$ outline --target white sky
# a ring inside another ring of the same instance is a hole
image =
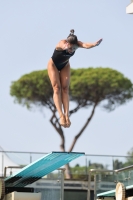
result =
[[[38,111],[29,112],[26,108],[14,103],[14,99],[9,95],[11,82],[17,80],[23,75],[32,71],[46,69],[47,63],[52,54],[55,47],[58,41],[67,37],[71,28],[75,29],[75,33],[80,41],[87,42],[94,42],[103,37],[103,43],[96,48],[88,50],[84,49],[79,49],[70,61],[71,67],[76,69],[81,67],[85,68],[90,66],[95,67],[99,66],[112,68],[121,72],[133,82],[133,15],[126,14],[126,6],[131,2],[128,0],[81,0],[37,0],[1,0],[0,3],[0,90],[0,136],[1,134],[0,145],[4,150],[44,152],[59,151],[60,138],[52,126],[49,121],[51,114],[49,110],[44,109],[44,114]],[[97,108],[94,116],[90,124],[86,129],[81,137],[77,142],[73,151],[85,152],[87,154],[103,154],[126,155],[128,150],[133,146],[133,100],[125,105],[121,106],[114,111],[109,113],[105,112],[101,108]],[[86,110],[82,110],[72,116],[72,126],[68,129],[63,129],[66,137],[66,149],[67,151],[74,137],[82,127],[90,113],[90,109]]]

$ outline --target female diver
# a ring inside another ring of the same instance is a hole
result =
[[[102,41],[102,39],[101,39],[94,43],[86,43],[79,41],[78,40],[76,35],[74,35],[74,30],[71,30],[70,33],[67,38],[62,40],[57,44],[53,54],[51,58],[48,63],[48,73],[53,89],[53,99],[58,112],[60,117],[60,125],[66,128],[66,127],[70,127],[71,123],[69,117],[69,92],[70,74],[70,65],[69,61],[70,57],[74,55],[76,50],[79,48],[82,48],[89,49],[93,47],[98,46]],[[62,108],[63,105],[63,110]]]

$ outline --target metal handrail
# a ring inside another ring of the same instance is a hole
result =
[[[88,171],[93,172],[114,172],[116,170],[108,170],[96,169],[91,169]]]
[[[115,170],[109,170],[95,169],[90,169],[89,172],[112,172],[117,173],[131,169],[133,169],[133,165],[123,168]]]
[[[114,170],[116,173],[128,170],[129,169],[133,169],[133,165],[130,166],[116,170]]]
[[[23,154],[21,153],[28,154],[47,154],[51,152],[37,152],[23,151],[10,151],[0,150],[0,153],[18,153]],[[129,158],[133,158],[133,156],[123,155],[112,155],[98,154],[85,154],[85,156],[93,156],[98,157],[96,156],[101,157],[115,157],[113,158],[118,157]]]
[[[6,175],[7,169],[21,169],[23,167],[21,166],[8,166],[4,168],[4,178],[6,178]]]

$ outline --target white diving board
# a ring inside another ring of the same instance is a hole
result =
[[[24,187],[40,179],[44,176],[61,167],[75,159],[81,156],[85,155],[85,153],[75,152],[52,152],[44,156],[32,163],[23,168],[16,173],[15,173],[8,177],[4,179],[5,185],[5,187]]]
[[[126,13],[129,14],[133,14],[133,1],[131,1],[131,2],[126,8]]]

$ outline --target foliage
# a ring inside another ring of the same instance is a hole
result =
[[[86,170],[88,170],[86,166],[82,166],[82,167],[78,165],[74,166],[76,167],[71,167],[71,172],[73,179],[85,180],[88,173],[88,171]]]
[[[72,100],[78,101],[82,101],[84,98],[84,101],[89,102],[89,105],[95,103],[93,102],[97,102],[99,103],[103,101],[104,101],[103,107],[109,110],[113,109],[117,106],[123,104],[127,101],[131,99],[133,95],[133,89],[131,81],[118,71],[108,68],[103,68],[99,67],[101,68],[90,68],[84,69],[72,70],[71,75],[71,79],[70,92]]]
[[[78,164],[75,165],[75,167],[71,167],[72,178],[73,177],[75,179],[85,180],[89,178],[87,177],[88,175],[88,171],[91,169],[100,169],[104,170],[102,169],[106,170],[107,169],[106,166],[102,165],[104,164],[98,163],[93,163],[89,162],[89,166],[81,166]]]
[[[133,146],[127,153],[128,158],[127,156],[126,158],[126,162],[124,163],[124,167],[133,165]]]
[[[15,97],[16,102],[27,106],[28,108],[32,105],[30,104],[34,104],[38,106],[43,105],[43,106],[47,106],[47,101],[51,99],[52,97],[52,88],[46,70],[41,70],[43,71],[35,71],[29,74],[27,74],[23,76],[18,80],[13,82],[11,86],[10,94]]]
[[[104,101],[103,107],[109,110],[115,109],[113,108],[124,103],[131,99],[133,95],[133,89],[131,81],[123,76],[120,72],[109,68],[103,68],[99,67],[101,68],[71,69],[71,73],[70,96],[70,100],[71,100],[77,103],[84,103],[85,106],[93,105],[95,102],[99,103]],[[23,76],[18,80],[13,82],[11,86],[10,94],[15,97],[18,103],[24,104],[29,106],[33,103],[37,105],[47,106],[48,102],[52,102],[52,97],[53,93],[51,85],[47,74],[47,70],[43,70],[41,71],[35,71],[31,73],[27,74]]]
[[[113,161],[113,170],[115,170],[120,169],[124,167],[124,163],[123,162],[118,160],[118,159],[114,160]]]

